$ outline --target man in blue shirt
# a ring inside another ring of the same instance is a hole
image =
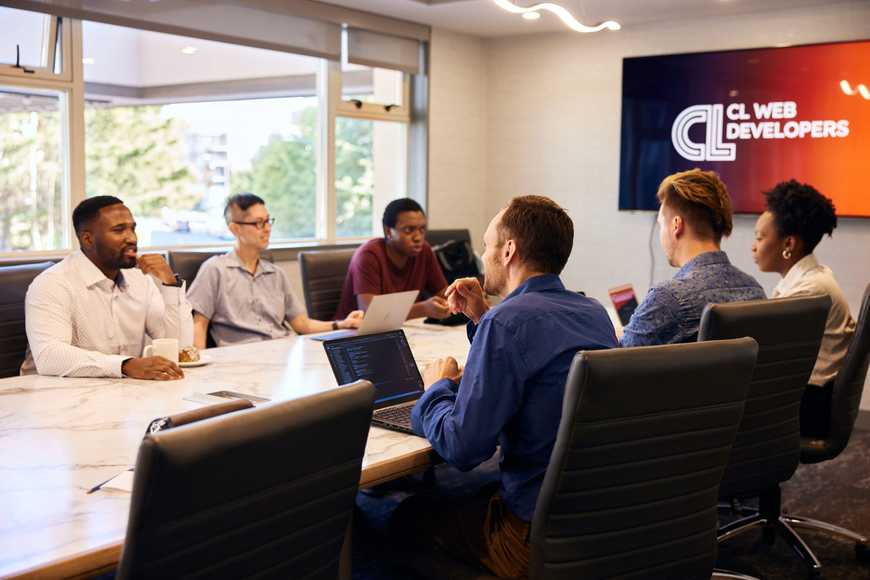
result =
[[[468,330],[471,346],[463,374],[453,358],[439,360],[424,371],[427,390],[412,410],[412,424],[415,432],[426,437],[441,458],[463,471],[470,470],[488,459],[501,447],[499,487],[462,501],[407,502],[397,509],[396,521],[418,540],[433,541],[460,557],[481,564],[500,577],[516,577],[527,573],[529,526],[559,426],[565,382],[572,359],[578,351],[617,347],[614,329],[604,308],[597,301],[565,289],[559,277],[573,246],[573,224],[566,212],[547,197],[526,196],[516,198],[490,222],[484,237],[485,251],[482,258],[486,273],[483,288],[475,278],[458,279],[446,291],[451,311],[465,313],[471,321]],[[484,293],[501,295],[505,300],[490,310]]]
[[[673,278],[653,286],[633,314],[625,330],[620,344],[627,347],[688,342],[696,340],[703,310],[707,304],[759,299],[765,299],[764,291],[757,281],[731,264],[727,256],[720,248],[721,239],[732,232],[732,213],[730,197],[724,184],[715,172],[694,169],[668,176],[662,181],[657,194],[660,204],[658,219],[660,244],[671,266],[680,268]]]

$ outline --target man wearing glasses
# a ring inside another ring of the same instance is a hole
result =
[[[235,249],[224,255],[212,257],[203,264],[189,290],[188,299],[194,312],[194,346],[205,349],[210,324],[212,336],[218,346],[286,337],[291,332],[287,325],[299,334],[358,327],[362,319],[362,311],[349,312],[342,320],[330,322],[310,319],[306,314],[304,306],[293,293],[286,273],[278,267],[261,259],[262,252],[268,247],[274,218],[270,217],[263,199],[251,193],[241,193],[228,198],[224,213],[230,231],[236,239]]]
[[[343,288],[341,300],[335,316],[339,320],[357,308],[366,310],[375,295],[415,290],[421,291],[418,300],[411,309],[408,318],[431,317],[441,319],[450,315],[444,295],[447,281],[431,248],[425,240],[427,221],[422,209],[416,201],[408,198],[402,198],[390,202],[385,209],[382,220],[384,236],[370,240],[357,249],[352,258]]]

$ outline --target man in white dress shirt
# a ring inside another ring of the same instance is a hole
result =
[[[159,356],[141,357],[147,338],[178,338],[181,346],[192,342],[192,319],[184,288],[160,255],[137,256],[136,224],[130,211],[119,198],[100,196],[82,201],[73,212],[73,224],[80,246],[62,261],[39,275],[27,290],[25,309],[29,352],[22,369],[23,374],[35,369],[39,374],[75,377],[129,377],[142,379],[169,380],[183,378],[183,373],[176,363]]]

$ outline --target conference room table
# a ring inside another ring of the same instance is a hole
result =
[[[31,375],[0,380],[0,577],[52,578],[77,576],[104,569],[118,561],[126,529],[131,493],[104,488],[89,494],[92,487],[132,467],[144,432],[151,419],[201,407],[206,403],[187,400],[203,393],[226,390],[261,396],[277,402],[338,388],[321,342],[295,335],[284,339],[209,349],[201,353],[211,362],[196,368],[186,368],[183,380],[161,382],[129,379],[60,378]],[[432,449],[425,439],[372,426],[367,443],[360,484],[369,487],[425,468],[431,461]],[[437,357],[449,355],[464,363],[469,348],[464,327],[429,326],[416,319],[403,327],[420,370]]]

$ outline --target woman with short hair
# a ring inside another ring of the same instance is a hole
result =
[[[778,184],[765,194],[767,210],[756,220],[755,241],[752,247],[754,261],[762,272],[778,272],[782,277],[772,292],[772,298],[806,295],[829,295],[832,301],[818,357],[801,403],[801,433],[806,436],[825,437],[829,431],[832,388],[833,381],[841,367],[855,329],[855,322],[850,313],[848,304],[830,268],[819,263],[813,252],[824,235],[831,235],[837,224],[835,209],[831,201],[811,186],[792,180]]]

